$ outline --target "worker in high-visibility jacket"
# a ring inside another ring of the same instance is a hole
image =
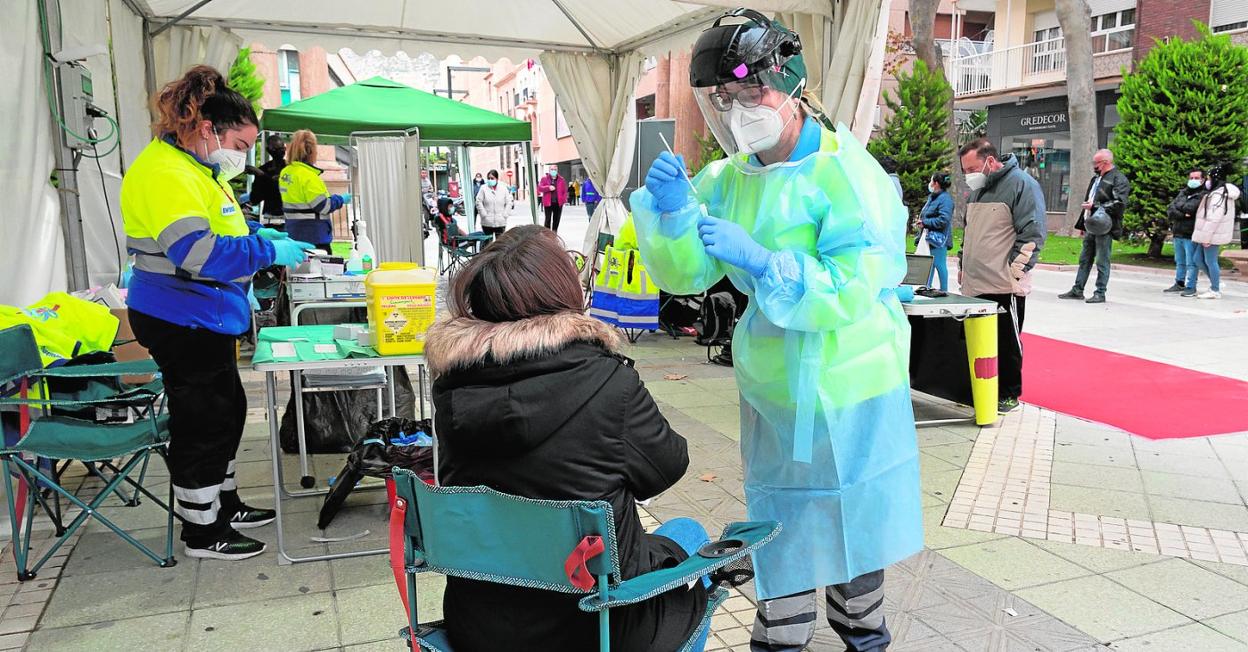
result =
[[[286,223],[286,232],[294,239],[312,243],[327,253],[332,253],[331,244],[333,237],[332,213],[351,201],[351,193],[329,194],[325,183],[320,177],[323,171],[315,166],[318,140],[310,130],[298,130],[293,135],[287,149],[287,156],[290,162],[280,173],[279,183]]]
[[[147,348],[163,375],[170,418],[169,469],[187,557],[235,560],[262,554],[266,544],[240,534],[237,530],[265,525],[274,520],[274,511],[246,506],[238,496],[234,461],[244,429],[247,405],[237,366],[237,337],[251,328],[250,284],[253,273],[275,264],[293,266],[302,263],[312,245],[292,240],[284,233],[245,220],[228,182],[242,171],[258,133],[258,121],[250,101],[228,87],[221,74],[209,66],[196,66],[157,94],[158,135],[133,162],[122,181],[121,208],[129,252],[135,257],[128,293],[129,320],[138,342]]]

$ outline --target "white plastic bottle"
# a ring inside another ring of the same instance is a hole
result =
[[[371,268],[376,268],[378,264],[375,248],[367,235],[366,223],[362,220],[356,221],[357,231],[357,238],[356,249],[362,259],[371,260],[372,264]],[[364,269],[366,273],[372,269]]]

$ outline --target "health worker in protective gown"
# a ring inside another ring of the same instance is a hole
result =
[[[909,327],[895,292],[907,268],[901,244],[907,215],[888,176],[846,128],[826,129],[816,103],[802,97],[806,73],[798,35],[753,10],[738,9],[720,18],[699,37],[693,52],[689,79],[706,122],[729,156],[706,166],[689,184],[682,158],[665,153],[654,164],[632,202],[643,262],[661,288],[674,294],[699,294],[727,275],[750,301],[733,335],[734,368],[741,397],[741,441],[749,519],[781,521],[784,530],[754,556],[759,607],[753,631],[752,650],[800,650],[810,642],[815,628],[817,591],[825,591],[830,624],[852,651],[885,649],[891,640],[883,618],[883,569],[923,548],[918,455],[908,379]]]

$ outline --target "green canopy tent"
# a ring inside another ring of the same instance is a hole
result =
[[[531,124],[526,122],[419,90],[381,77],[372,78],[335,89],[282,107],[266,110],[262,117],[264,130],[279,132],[292,132],[299,129],[309,129],[329,143],[339,137],[344,142],[352,133],[364,131],[399,131],[417,129],[424,145],[492,145],[530,142],[532,138]]]
[[[461,188],[472,189],[470,162],[466,148],[472,146],[494,146],[516,143],[523,145],[528,170],[532,170],[532,127],[530,123],[416,89],[379,76],[341,87],[282,107],[265,110],[262,116],[262,128],[267,132],[288,133],[305,128],[315,133],[322,144],[353,145],[360,138],[394,134],[418,135],[421,147],[453,147],[459,150]],[[534,192],[529,192],[531,216],[536,224],[538,214]],[[475,208],[470,200],[465,202],[470,223],[475,224]]]

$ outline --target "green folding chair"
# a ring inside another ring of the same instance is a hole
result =
[[[443,621],[421,624],[418,620],[415,575],[430,571],[456,577],[583,595],[578,607],[599,616],[600,651],[607,652],[610,647],[609,609],[644,601],[727,567],[747,564],[746,556],[773,538],[781,530],[778,522],[742,522],[729,525],[720,540],[707,545],[679,565],[621,581],[612,506],[604,501],[549,501],[510,496],[485,487],[439,487],[427,485],[409,470],[395,468],[393,475],[396,497],[391,510],[390,533],[391,561],[410,624],[399,633],[411,647],[430,652],[453,652]],[[710,625],[712,614],[728,595],[726,588],[713,586],[704,618],[680,650],[687,652]]]
[[[11,524],[14,556],[19,580],[30,580],[89,518],[94,518],[162,567],[173,567],[173,497],[171,485],[166,503],[142,486],[152,452],[164,458],[168,439],[168,415],[164,412],[162,382],[159,377],[139,386],[121,382],[121,376],[156,374],[157,368],[153,360],[44,368],[31,327],[22,325],[0,330],[0,398],[0,406],[16,407],[19,414],[19,440],[0,451]],[[116,494],[126,505],[137,505],[140,492],[168,513],[165,555],[158,555],[98,511],[109,497]],[[57,461],[79,460],[104,481],[104,487],[86,501],[62,485],[63,468]],[[33,565],[29,565],[36,504],[52,518],[57,534],[51,546]],[[93,418],[98,408],[128,415],[129,423],[99,423]],[[81,510],[67,526],[61,522],[59,502],[62,498]],[[49,381],[78,381],[79,390],[59,393],[49,387]],[[134,494],[128,497],[121,489],[124,484],[133,488]],[[58,503],[50,506],[49,497]]]

